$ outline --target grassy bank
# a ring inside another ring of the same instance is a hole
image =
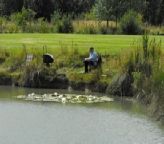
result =
[[[82,82],[83,80],[87,81],[92,81],[97,77],[90,74],[87,76],[83,74],[84,70],[82,61],[86,57],[88,57],[88,50],[91,46],[95,47],[96,51],[102,55],[103,61],[101,72],[101,74],[107,76],[102,78],[101,77],[101,82],[110,82],[114,75],[121,72],[125,64],[128,63],[131,52],[135,51],[137,47],[142,47],[142,36],[122,35],[91,35],[69,34],[26,34],[20,33],[22,34],[0,34],[0,72],[5,73],[5,71],[13,75],[22,73],[22,69],[25,70],[26,68],[26,58],[27,54],[33,54],[34,58],[30,66],[39,68],[44,66],[42,61],[43,47],[47,48],[47,52],[51,53],[55,58],[55,63],[52,64],[51,68],[61,73],[65,73],[71,79]],[[150,39],[155,39],[161,43],[161,50],[164,51],[164,36],[150,36]],[[44,54],[46,51],[44,49]]]
[[[88,48],[92,46],[93,47],[95,47],[97,51],[104,54],[104,53],[111,54],[111,55],[121,53],[132,48],[133,43],[140,40],[141,38],[140,36],[124,35],[90,35],[70,34],[0,34],[0,48],[3,49],[10,50],[16,52],[20,51],[20,47],[21,49],[25,45],[28,50],[32,50],[34,49],[38,51],[42,52],[43,48],[43,46],[47,46],[49,52],[55,53],[54,54],[59,52],[59,50],[63,49],[67,51],[73,49],[78,49],[80,53],[88,52]],[[164,47],[164,36],[151,36],[151,38],[155,38],[162,41],[162,47]]]
[[[163,120],[163,114],[164,110],[163,103],[163,95],[164,91],[163,87],[164,77],[164,53],[163,55],[164,47],[164,36],[149,36],[149,37],[117,35],[86,35],[64,34],[0,34],[0,84],[12,84],[13,81],[17,85],[30,87],[59,88],[66,88],[70,85],[76,90],[85,90],[86,87],[94,91],[117,95],[127,95],[131,96],[131,94],[136,95],[139,100],[145,105],[147,105],[149,109],[157,119]],[[83,58],[88,57],[88,50],[91,46],[95,47],[96,51],[102,55],[103,62],[101,68],[97,69],[93,69],[90,73],[84,74]],[[55,62],[48,69],[43,63],[42,57],[43,51],[43,47],[47,48],[48,52],[55,56]],[[26,58],[28,54],[33,54],[33,60],[27,63]]]

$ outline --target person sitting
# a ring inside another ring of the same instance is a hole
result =
[[[89,51],[89,56],[87,59],[86,57],[84,61],[85,67],[85,73],[88,73],[88,66],[97,66],[98,62],[98,56],[96,52],[95,52],[93,47],[91,47]]]

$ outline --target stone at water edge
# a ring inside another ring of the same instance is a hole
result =
[[[115,76],[111,83],[108,86],[106,90],[106,93],[111,95],[124,96],[132,96],[133,94],[133,88],[132,84],[134,80],[132,75],[127,73],[126,73],[119,75]]]

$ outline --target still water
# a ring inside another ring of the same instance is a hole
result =
[[[143,108],[139,104],[132,102],[118,100],[114,102],[108,103],[80,105],[74,104],[45,103],[43,102],[28,102],[14,99],[13,97],[21,94],[25,94],[33,92],[38,93],[50,93],[55,91],[53,90],[25,89],[21,88],[4,87],[0,87],[0,144],[164,144],[164,130],[156,123],[151,120],[146,116]]]

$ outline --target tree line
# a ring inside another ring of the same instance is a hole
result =
[[[51,16],[55,13],[53,12],[57,12],[62,16],[71,16],[73,20],[74,19],[78,18],[86,13],[92,13],[94,12],[96,18],[100,20],[106,20],[107,22],[110,20],[115,20],[116,22],[129,10],[133,10],[141,14],[143,17],[144,22],[146,22],[153,25],[160,25],[164,23],[164,0],[66,0],[14,0],[0,0],[0,16],[7,17],[14,13],[19,12],[23,9],[21,8],[29,9],[33,10],[36,13],[35,18],[39,18],[42,17],[46,20],[51,21]]]

